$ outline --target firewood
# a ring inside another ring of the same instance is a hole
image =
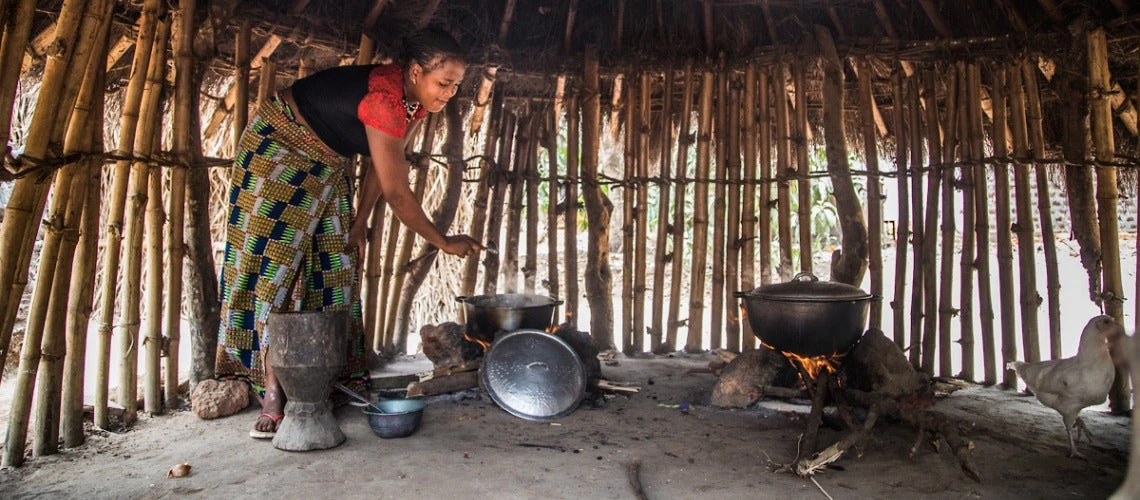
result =
[[[591,384],[599,389],[609,391],[628,393],[636,393],[640,391],[640,387],[631,383],[625,382],[612,381],[603,379],[598,379]]]
[[[369,383],[373,389],[394,389],[405,388],[411,383],[420,381],[420,377],[415,374],[409,374],[407,375],[400,375],[372,378]]]
[[[479,371],[468,371],[449,375],[437,377],[421,382],[411,382],[407,387],[407,397],[411,398],[449,393],[475,388],[479,385]]]

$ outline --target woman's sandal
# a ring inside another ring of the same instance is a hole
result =
[[[276,416],[266,413],[262,413],[258,416],[259,420],[263,417],[272,420],[274,425],[272,431],[261,431],[256,428],[251,429],[249,434],[251,438],[258,439],[271,439],[276,435],[276,430],[279,426],[281,421],[284,417],[283,413]]]

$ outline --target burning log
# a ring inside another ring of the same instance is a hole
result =
[[[423,381],[410,383],[407,387],[407,397],[411,398],[429,396],[457,392],[478,387],[480,375],[478,371],[467,371],[433,378]]]

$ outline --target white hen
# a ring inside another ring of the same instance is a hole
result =
[[[1124,335],[1124,329],[1110,316],[1102,315],[1091,319],[1082,332],[1077,354],[1070,358],[1033,363],[1027,362],[1009,362],[1006,368],[1015,370],[1040,402],[1060,413],[1068,434],[1070,447],[1069,457],[1081,457],[1075,443],[1082,430],[1091,441],[1091,436],[1079,414],[1083,408],[1105,402],[1114,379],[1114,367],[1107,343]]]

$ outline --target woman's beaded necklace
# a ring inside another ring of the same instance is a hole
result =
[[[409,122],[412,120],[421,105],[418,102],[409,104],[406,97],[402,97],[401,100],[405,109],[406,113],[406,118]]]

